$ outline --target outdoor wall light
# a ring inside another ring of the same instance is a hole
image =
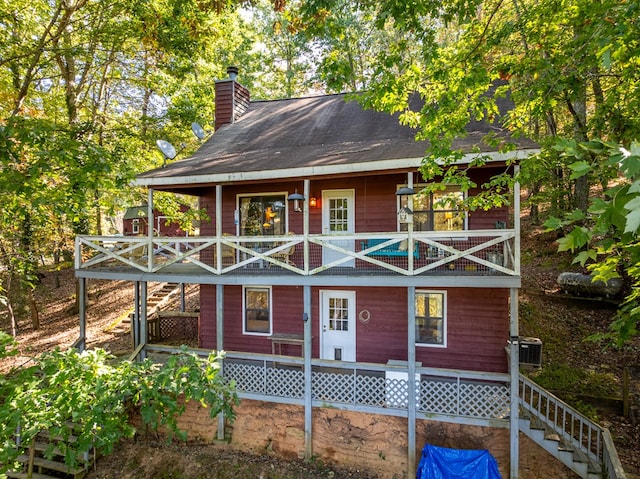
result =
[[[301,201],[305,201],[305,196],[297,192],[297,188],[294,193],[289,195],[287,199],[289,200],[287,201],[293,201],[293,207],[294,211],[299,212],[303,211],[302,210],[299,205],[300,200]]]
[[[413,222],[413,211],[407,206],[403,206],[405,207],[401,207],[398,213],[399,222],[406,224]],[[415,195],[415,190],[405,184],[396,191],[396,195],[400,197],[400,203],[402,206],[402,197],[404,196],[408,197],[409,196]]]
[[[318,204],[317,198],[315,196],[311,196],[309,200],[309,207],[312,208],[317,208]]]

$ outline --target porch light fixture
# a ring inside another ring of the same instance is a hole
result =
[[[407,206],[403,206],[398,212],[399,222],[404,224],[413,223],[413,211]],[[400,197],[400,204],[402,204],[402,197],[415,195],[415,190],[405,184],[396,191],[396,195]]]
[[[293,201],[294,209],[294,211],[298,212],[302,211],[299,205],[300,200],[301,201],[305,201],[305,196],[299,193],[298,192],[296,188],[294,194],[290,194],[287,199],[289,200],[287,201]]]
[[[316,208],[317,206],[317,199],[315,196],[311,196],[309,200],[309,207],[312,208]]]

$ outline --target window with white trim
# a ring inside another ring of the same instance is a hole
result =
[[[413,219],[414,231],[457,231],[465,229],[466,213],[459,208],[465,198],[463,192],[456,186],[447,186],[444,190],[428,193],[420,193],[413,196]],[[400,201],[399,210],[407,205],[408,200],[406,196],[401,196]],[[414,185],[414,189],[419,192],[427,185],[424,184]],[[400,224],[401,230],[406,230],[406,224]]]
[[[446,292],[442,291],[416,291],[415,306],[416,336],[416,345],[431,346],[446,347]]]
[[[270,335],[272,330],[271,299],[271,287],[265,287],[243,286],[243,334]]]
[[[140,232],[139,219],[133,219],[132,222],[132,234],[139,234]]]

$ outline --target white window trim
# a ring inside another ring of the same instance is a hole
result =
[[[448,323],[447,292],[446,290],[416,290],[416,296],[419,294],[438,294],[442,295],[443,301],[443,340],[442,344],[422,343],[415,341],[415,347],[421,347],[438,348],[443,349],[447,348],[448,338]],[[414,316],[414,321],[416,319]],[[415,304],[414,307],[415,310]]]
[[[138,234],[140,231],[140,227],[139,223],[140,223],[139,219],[133,219],[132,222],[132,234]]]
[[[273,303],[273,292],[271,286],[257,285],[243,285],[242,294],[242,334],[252,336],[262,336],[267,337],[273,335],[273,311],[272,307]],[[260,332],[247,331],[246,328],[247,324],[246,311],[246,294],[247,290],[251,290],[254,289],[266,289],[269,293],[269,331],[264,333]]]
[[[273,192],[259,192],[236,194],[236,204],[235,208],[236,216],[236,235],[239,235],[241,226],[240,209],[241,198],[254,197],[273,196],[280,195],[284,196],[285,210],[284,218],[285,224],[285,231],[288,232],[289,230],[289,226],[288,221],[290,212],[289,209],[289,201],[287,201],[288,195],[289,193],[286,191],[277,191]]]

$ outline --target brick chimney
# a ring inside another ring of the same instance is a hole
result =
[[[250,94],[248,89],[238,83],[236,80],[238,72],[238,68],[230,65],[227,69],[228,78],[221,80],[215,81],[215,130],[217,130],[220,126],[233,123],[245,112],[249,105],[250,101]]]

